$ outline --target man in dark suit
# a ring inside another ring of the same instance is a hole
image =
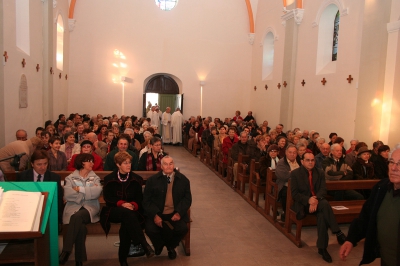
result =
[[[75,143],[81,143],[84,139],[84,133],[83,135],[84,128],[83,124],[78,124],[76,128],[77,128],[77,130],[74,135],[75,137]]]
[[[32,153],[31,159],[31,164],[32,168],[21,172],[17,174],[16,181],[27,182],[57,182],[58,200],[58,212],[59,222],[61,225],[63,210],[63,189],[61,185],[60,179],[61,179],[59,175],[47,170],[49,158],[47,152],[43,150],[37,150]]]
[[[326,189],[325,176],[323,170],[315,167],[315,160],[314,156],[310,150],[307,150],[301,161],[302,166],[292,171],[290,175],[291,181],[291,190],[294,203],[293,209],[296,213],[297,219],[303,219],[308,214],[315,214],[317,217],[317,227],[318,235],[317,244],[318,252],[324,260],[330,263],[333,260],[327,250],[328,242],[329,241],[328,228],[337,236],[338,243],[342,245],[345,241],[346,236],[341,232],[334,215],[331,207],[326,199]]]
[[[145,186],[143,200],[142,204],[146,215],[145,231],[153,243],[156,255],[160,254],[165,245],[168,251],[168,257],[172,260],[176,258],[176,253],[175,249],[179,244],[180,240],[185,236],[188,230],[186,223],[190,221],[187,212],[191,205],[192,199],[189,180],[182,174],[178,171],[174,170],[174,164],[173,159],[169,156],[165,156],[161,161],[161,166],[162,170],[148,179]]]

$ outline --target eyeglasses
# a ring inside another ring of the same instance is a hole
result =
[[[85,160],[87,161],[83,161],[86,162],[93,163],[93,160]]]
[[[389,166],[390,167],[394,167],[392,166],[396,165],[396,168],[399,169],[400,167],[400,161],[397,162],[397,163],[391,160],[388,162]]]
[[[304,159],[305,162],[315,162],[315,159]]]

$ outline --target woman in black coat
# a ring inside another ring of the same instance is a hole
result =
[[[278,156],[278,146],[275,144],[273,144],[268,147],[268,148],[266,156],[261,157],[259,162],[260,166],[260,168],[259,172],[261,180],[266,181],[267,170],[268,168],[275,169],[277,164],[279,160]]]
[[[131,171],[131,163],[132,157],[126,152],[118,152],[114,157],[118,170],[106,176],[104,181],[103,194],[106,205],[101,212],[100,222],[107,236],[110,229],[110,223],[121,223],[119,234],[120,240],[119,253],[118,253],[120,265],[127,265],[127,258],[131,243],[135,245],[141,244],[148,258],[154,256],[154,251],[147,242],[143,232],[144,222],[142,203],[143,196],[142,191],[142,178]]]
[[[391,148],[387,145],[383,145],[378,148],[378,154],[377,159],[374,163],[374,170],[376,178],[381,179],[390,177],[388,175],[388,160],[390,149]]]

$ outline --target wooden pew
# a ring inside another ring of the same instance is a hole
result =
[[[231,149],[229,149],[228,154],[227,171],[226,179],[224,179],[227,184],[231,186],[233,185],[233,173],[234,161],[232,157],[231,156]]]
[[[205,163],[207,167],[212,168],[212,149],[207,145],[205,145]]]
[[[247,173],[248,166],[250,163],[250,159],[249,155],[244,155],[240,152],[238,156],[237,177],[237,181],[236,192],[240,194],[242,197],[246,199],[245,190],[246,183],[250,182],[249,181],[249,176]]]
[[[265,216],[271,223],[275,224],[277,221],[277,210],[281,205],[279,201],[278,203],[278,186],[276,182],[276,178],[275,171],[270,168],[268,170],[267,168],[266,187],[266,196],[264,212]]]
[[[100,223],[98,222],[96,223],[91,223],[87,225],[87,235],[105,235]],[[190,222],[187,224],[188,228],[188,232],[182,240],[181,242],[183,246],[184,251],[187,256],[190,256]],[[145,183],[147,179],[159,171],[133,171],[137,174],[142,177]],[[71,171],[52,171],[55,173],[61,175],[62,186],[65,178],[71,174]],[[104,180],[104,177],[113,172],[111,171],[95,171],[96,175],[100,177],[102,184]],[[8,181],[12,182],[16,180],[16,172],[4,172],[5,175]],[[109,234],[118,234],[120,226],[120,224],[112,224]],[[102,194],[99,198],[100,205],[101,207],[105,206],[105,202]],[[63,225],[63,232],[64,234],[67,230],[68,225]],[[190,221],[191,221],[190,212],[189,208],[188,213]]]
[[[224,155],[222,151],[222,146],[221,143],[219,147],[220,149],[218,155],[218,173],[220,178],[223,179],[225,175],[227,167],[227,163],[224,163],[223,161]]]
[[[213,172],[214,171],[218,171],[218,161],[219,149],[215,147],[213,147],[211,159],[211,164]]]
[[[265,182],[264,182],[260,179],[259,170],[260,166],[259,162],[255,162],[255,159],[252,159],[250,163],[250,167],[249,186],[249,195],[247,199],[250,205],[254,207],[255,209],[259,211],[259,194],[264,192],[265,194]]]
[[[207,145],[202,142],[200,144],[200,160],[203,164],[205,161],[205,157]]]
[[[292,196],[290,186],[290,179],[288,185],[287,202],[286,213],[285,230],[285,234],[296,246],[300,247],[302,246],[301,237],[301,230],[302,226],[312,225],[316,225],[316,215],[308,215],[302,220],[296,220],[296,214],[291,208],[294,202]],[[354,200],[350,201],[329,201],[331,206],[344,206],[348,208],[347,210],[338,210],[332,209],[338,223],[349,223],[359,216],[359,212],[360,213],[365,200]],[[337,190],[367,189],[372,189],[373,186],[379,182],[379,180],[376,179],[372,180],[354,180],[332,181],[327,181],[326,186],[328,191]],[[296,231],[294,234],[292,231],[292,224],[296,224]]]

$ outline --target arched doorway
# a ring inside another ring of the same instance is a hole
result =
[[[178,78],[168,74],[155,74],[146,79],[144,86],[143,103],[143,116],[145,117],[148,111],[152,105],[157,105],[160,107],[160,111],[164,112],[167,107],[171,107],[173,113],[176,108],[180,108],[183,114],[183,94],[178,93],[180,92],[178,82],[180,83],[180,80]]]

